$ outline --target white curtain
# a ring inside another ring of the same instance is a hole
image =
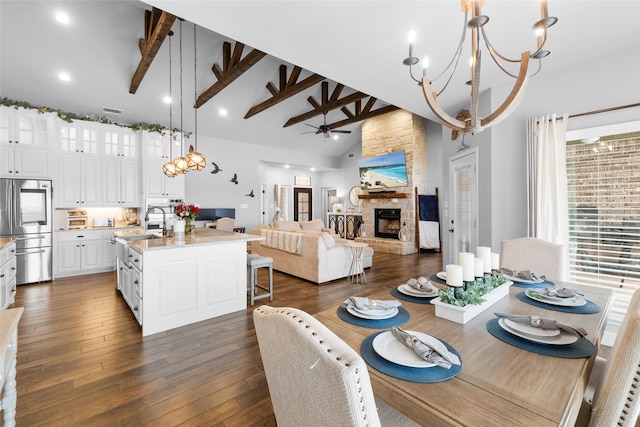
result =
[[[564,246],[565,250],[565,260],[568,260],[568,209],[566,159],[566,134],[568,115],[564,114],[560,119],[554,115],[530,119],[527,125],[527,168],[529,184],[528,195],[529,236],[535,237]]]

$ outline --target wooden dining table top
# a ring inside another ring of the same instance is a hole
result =
[[[435,426],[572,426],[576,419],[596,354],[588,358],[561,358],[542,355],[518,348],[495,338],[486,328],[487,321],[495,317],[494,312],[535,315],[555,319],[564,323],[582,326],[588,333],[587,337],[598,348],[604,331],[608,312],[613,299],[613,293],[610,289],[564,283],[583,290],[586,299],[600,305],[601,311],[596,314],[577,314],[545,309],[520,301],[515,294],[526,289],[511,285],[509,296],[503,298],[464,325],[435,316],[434,305],[402,301],[402,306],[410,313],[410,321],[400,326],[404,329],[425,333],[445,341],[459,352],[463,365],[459,375],[449,380],[435,383],[416,383],[395,378],[368,367],[375,395],[422,425]],[[358,352],[362,342],[366,337],[381,330],[356,326],[339,319],[336,306],[314,316]],[[391,300],[390,290],[369,295],[370,299]]]

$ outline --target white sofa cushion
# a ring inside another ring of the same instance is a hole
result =
[[[326,247],[329,249],[334,247],[336,246],[336,242],[335,240],[329,233],[323,232],[322,234],[322,238]]]
[[[300,228],[303,230],[308,230],[321,232],[324,227],[322,220],[318,219],[314,219],[316,220],[309,221],[305,221],[299,222]]]
[[[287,231],[301,231],[301,228],[298,222],[293,221],[289,221],[278,220],[274,221],[273,228],[278,230]]]

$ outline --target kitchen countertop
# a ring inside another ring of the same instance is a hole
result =
[[[15,238],[9,238],[3,237],[1,238],[0,239],[0,250],[3,249],[15,240]]]
[[[263,240],[264,238],[258,235],[228,232],[214,229],[202,228],[197,228],[194,232],[190,233],[183,238],[167,237],[145,240],[127,241],[128,245],[134,249],[142,252],[152,250],[168,249],[230,243],[230,242]],[[113,237],[125,237],[143,234],[147,234],[146,230],[133,230],[131,231],[116,231]]]

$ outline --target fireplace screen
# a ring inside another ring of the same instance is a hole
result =
[[[375,237],[398,239],[398,234],[401,227],[401,209],[375,209]]]

